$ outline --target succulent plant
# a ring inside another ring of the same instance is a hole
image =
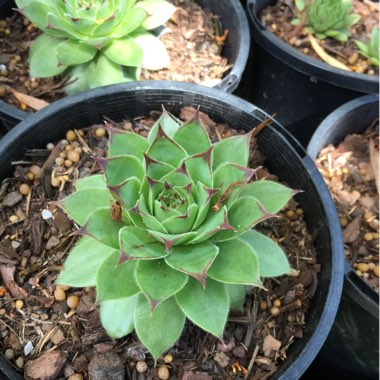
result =
[[[309,33],[314,34],[317,38],[322,39],[327,37],[331,37],[343,42],[347,41],[349,34],[350,36],[349,28],[360,20],[360,15],[351,13],[352,8],[352,4],[351,0],[295,0],[296,7],[301,14],[306,14],[305,26],[304,30]],[[298,16],[292,20],[292,25],[297,25],[301,22],[302,16]]]
[[[351,0],[316,0],[310,2],[307,7],[306,13],[307,15],[307,31],[315,34],[317,38],[322,39],[327,37],[331,37],[343,42],[348,40],[348,36],[350,35],[349,28],[360,20],[360,15],[351,13],[352,8],[352,4]]]
[[[108,127],[110,138],[108,158],[96,158],[104,175],[94,175],[76,181],[76,191],[60,202],[60,206],[80,228],[81,239],[72,250],[57,281],[58,284],[80,287],[96,286],[102,324],[111,337],[118,338],[127,335],[135,329],[140,340],[156,359],[174,344],[182,332],[186,318],[204,330],[218,337],[222,336],[230,307],[239,309],[243,307],[247,286],[263,287],[261,277],[278,276],[291,271],[282,249],[270,238],[251,229],[259,222],[274,216],[296,192],[276,182],[265,180],[250,181],[256,170],[247,167],[251,133],[233,136],[212,144],[197,112],[189,122],[180,124],[165,111],[151,130],[147,138],[133,132],[127,132]]]
[[[372,65],[379,66],[380,55],[379,48],[379,28],[375,26],[372,30],[370,39],[366,42],[360,41],[355,41],[356,44],[359,49],[360,55],[361,53],[364,57],[368,58]]]
[[[20,12],[24,15],[43,32],[32,45],[29,56],[30,72],[33,77],[49,77],[61,74],[69,74],[71,83],[66,88],[66,92],[69,94],[104,85],[140,79],[141,67],[151,70],[157,70],[169,65],[169,59],[166,49],[159,39],[148,31],[158,27],[171,17],[175,10],[174,6],[163,0],[144,0],[140,1],[132,0],[15,0]]]

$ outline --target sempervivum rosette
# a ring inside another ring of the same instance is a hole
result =
[[[139,338],[156,359],[179,338],[186,318],[217,337],[222,335],[230,307],[241,308],[244,302],[246,285],[261,286],[261,277],[277,276],[290,271],[288,261],[279,246],[271,239],[253,230],[254,225],[278,212],[296,192],[278,183],[264,180],[250,182],[255,170],[248,167],[250,134],[234,136],[212,144],[197,112],[192,120],[180,125],[165,111],[151,130],[147,139],[138,134],[109,128],[110,142],[108,159],[97,159],[104,173],[78,180],[75,192],[62,201],[61,206],[76,223],[81,226],[80,233],[84,235],[72,250],[57,283],[78,287],[96,286],[102,322],[110,337],[122,337],[135,329]]]

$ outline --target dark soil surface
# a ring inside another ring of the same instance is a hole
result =
[[[77,289],[54,285],[69,251],[78,237],[74,235],[75,227],[65,214],[49,202],[65,197],[70,193],[77,178],[83,177],[101,171],[90,155],[100,157],[106,154],[107,140],[104,127],[98,125],[68,133],[66,138],[41,150],[29,150],[19,162],[14,162],[14,176],[3,181],[0,188],[0,268],[2,275],[0,290],[0,350],[27,379],[62,379],[79,380],[84,378],[103,379],[109,378],[124,379],[125,373],[132,379],[167,379],[170,373],[171,379],[266,379],[272,376],[286,359],[289,346],[297,339],[301,339],[308,319],[307,310],[317,286],[317,277],[320,269],[311,237],[303,219],[303,211],[293,199],[280,213],[279,218],[261,223],[257,229],[279,243],[286,253],[293,269],[292,273],[278,278],[264,280],[265,289],[251,288],[243,313],[231,313],[222,342],[188,322],[180,339],[158,363],[156,368],[151,357],[133,334],[118,340],[111,340],[101,326],[93,288]],[[126,121],[116,126],[146,135],[159,114],[155,112],[147,118]],[[226,126],[215,124],[206,114],[200,114],[212,139],[216,141],[237,133]],[[256,167],[265,163],[254,138],[250,166]],[[184,107],[179,118],[186,121],[193,116],[194,109]],[[277,179],[263,168],[257,172],[257,178]]]
[[[378,121],[362,134],[355,134],[349,135],[336,147],[329,145],[321,151],[316,161],[317,166],[330,190],[340,218],[345,246],[345,258],[355,270],[356,274],[377,292],[379,292],[379,197],[375,174],[379,172],[379,126]],[[372,152],[370,156],[370,145],[372,145]]]
[[[141,79],[172,80],[199,83],[212,87],[219,83],[227,70],[231,67],[221,53],[224,42],[228,35],[228,30],[223,30],[218,18],[207,9],[203,9],[196,4],[195,0],[170,0],[178,8],[171,19],[166,23],[166,27],[160,38],[166,47],[171,60],[170,67],[157,71],[143,71]],[[63,77],[43,78],[30,78],[27,63],[29,49],[32,43],[40,33],[27,19],[18,13],[6,20],[0,20],[0,98],[25,110],[31,110],[38,109],[46,105],[32,99],[17,98],[15,91],[35,97],[48,102],[52,102],[65,96],[63,88],[68,79]]]
[[[353,13],[359,14],[361,17],[358,23],[351,27],[351,35],[347,42],[341,42],[333,38],[327,38],[318,42],[325,52],[348,67],[351,71],[373,75],[379,75],[379,68],[373,65],[364,57],[359,54],[354,40],[361,40],[366,41],[370,38],[372,27],[378,26],[379,18],[379,3],[373,2],[369,0],[352,0],[353,6]],[[304,33],[302,25],[295,26],[290,23],[298,14],[294,1],[282,0],[278,0],[274,6],[265,8],[261,15],[261,22],[265,26],[278,37],[282,39],[293,47],[310,56],[322,60],[313,48],[307,34]]]

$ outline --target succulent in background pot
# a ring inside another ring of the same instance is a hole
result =
[[[254,45],[249,59],[250,63],[238,92],[239,96],[256,104],[272,114],[276,114],[279,121],[305,146],[322,119],[342,104],[363,94],[378,92],[379,80],[377,75],[363,74],[338,68],[305,54],[273,34],[261,21],[261,16],[264,10],[276,2],[269,0],[248,0],[247,5],[247,11]],[[294,14],[295,23],[299,24],[293,27],[301,30],[309,28],[309,32],[317,32],[320,36],[329,34],[341,39],[347,37],[347,25],[351,24],[356,21],[354,12],[349,13],[341,20],[333,21],[328,26],[307,21],[308,13],[311,20],[315,19],[314,15],[325,12],[323,8],[329,5],[333,8],[338,1],[326,0],[320,0],[313,2],[303,0],[294,2],[301,8],[302,12]],[[347,0],[338,0],[342,7],[348,9]],[[335,12],[329,11],[330,17]],[[325,23],[331,18],[324,18]],[[309,13],[305,11],[310,8]],[[291,92],[291,97],[287,96]]]
[[[164,0],[122,0],[108,1],[94,0],[88,1],[16,0],[19,11],[43,32],[34,42],[29,52],[30,76],[37,78],[52,77],[60,74],[69,75],[70,83],[65,88],[66,93],[70,95],[90,88],[117,83],[136,80],[140,78],[141,67],[151,70],[157,70],[167,66],[169,62],[169,57],[164,46],[160,40],[149,31],[162,25],[173,15],[176,7]]]

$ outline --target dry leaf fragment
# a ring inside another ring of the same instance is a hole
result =
[[[17,99],[20,102],[37,111],[49,105],[49,103],[45,101],[26,94],[17,91],[13,89],[10,89],[13,94]]]
[[[0,272],[2,276],[5,285],[14,298],[23,299],[27,297],[28,293],[22,288],[17,285],[14,279],[14,275],[16,268],[14,265],[0,265]]]
[[[308,34],[308,37],[310,41],[311,45],[315,52],[319,55],[322,60],[334,67],[348,71],[351,71],[350,68],[345,65],[328,54],[325,51],[322,47],[318,42],[317,39],[310,34]]]
[[[280,348],[282,343],[273,337],[273,336],[269,334],[264,338],[263,347],[264,355],[269,357],[271,349],[272,350],[277,352]]]

